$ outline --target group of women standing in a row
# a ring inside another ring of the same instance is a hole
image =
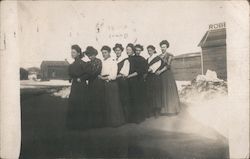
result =
[[[113,59],[110,54],[112,49],[108,46],[103,46],[101,50],[103,57],[103,61],[97,58],[98,51],[94,48],[90,46],[87,47],[86,51],[82,52],[80,47],[74,44],[71,48],[71,55],[75,60],[69,67],[69,74],[72,84],[69,99],[69,105],[67,123],[68,128],[77,128],[110,127],[116,127],[128,123],[139,123],[152,116],[178,114],[180,110],[180,103],[176,84],[170,68],[171,61],[173,56],[166,51],[169,46],[168,40],[163,40],[160,44],[162,53],[159,55],[156,54],[155,46],[149,45],[147,49],[149,56],[147,60],[139,55],[143,50],[143,46],[138,44],[134,46],[133,44],[129,43],[126,47],[127,56],[123,53],[124,49],[121,44],[116,44],[113,48],[113,50],[116,54],[117,58]],[[80,59],[85,55],[91,60],[89,62],[85,62]]]

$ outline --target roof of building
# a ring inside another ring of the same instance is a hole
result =
[[[222,28],[222,29],[213,30],[209,30],[207,31],[198,45],[199,46],[203,48],[206,47],[212,47],[226,45],[226,28]]]
[[[30,72],[39,72],[40,70],[40,68],[36,67],[30,67],[26,69]]]
[[[176,56],[174,56],[174,59],[185,58],[192,57],[201,56],[201,53],[199,52],[192,52],[194,53],[189,53],[183,54]]]
[[[69,62],[65,60],[66,61],[42,61],[41,66],[43,65],[50,66],[68,66],[69,64]]]

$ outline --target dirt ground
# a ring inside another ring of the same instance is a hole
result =
[[[67,99],[63,99],[59,97],[50,96],[49,94],[38,94],[32,95],[21,96],[22,126],[22,145],[20,158],[27,159],[33,159],[38,158],[45,159],[54,158],[154,158],[177,159],[198,159],[202,158],[213,159],[217,158],[219,159],[228,158],[228,140],[213,129],[203,125],[194,119],[190,115],[186,110],[186,106],[182,105],[182,112],[177,116],[164,116],[156,119],[151,118],[140,124],[127,124],[117,128],[103,128],[80,131],[71,131],[66,129],[65,124],[65,117],[67,110]]]

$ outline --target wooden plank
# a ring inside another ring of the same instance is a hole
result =
[[[172,68],[172,70],[184,71],[191,70],[200,70],[201,68],[202,67],[198,67],[194,68]]]
[[[226,64],[226,60],[221,59],[223,60],[217,60],[213,59],[215,60],[209,60],[203,61],[203,65],[208,64],[214,64],[212,65],[217,64]]]
[[[195,64],[191,65],[172,65],[171,68],[178,69],[188,69],[197,68],[201,68],[201,64]]]
[[[185,61],[172,61],[172,64],[190,64],[201,63],[201,59],[197,59],[199,60]]]
[[[187,59],[189,60],[185,59],[179,60],[180,59],[176,60],[173,60],[173,63],[176,62],[182,63],[181,62],[183,63],[188,62],[193,63],[191,62],[201,61],[201,58],[196,58],[194,59]]]
[[[219,53],[217,54],[212,54],[206,55],[206,53],[203,57],[203,59],[209,58],[212,57],[210,58],[222,57],[226,57],[226,54],[224,53]]]
[[[226,60],[219,60],[221,61],[215,60],[208,60],[210,61],[205,61],[204,60],[203,65],[226,65]]]
[[[216,56],[214,57],[210,56],[212,57],[207,57],[203,58],[203,63],[207,61],[226,61],[227,57],[226,59],[226,56]]]
[[[206,67],[208,66],[204,67],[204,69],[216,70],[225,69],[227,68],[225,67],[223,67],[219,66],[221,67],[214,66]]]
[[[174,74],[175,81],[176,80],[190,80],[190,81],[196,78],[197,76],[198,75],[202,73],[197,73],[199,72],[191,74],[190,73],[186,74]]]
[[[201,64],[201,60],[196,60],[198,61],[182,61],[184,62],[174,61],[173,60],[172,65],[200,65]]]
[[[215,51],[213,52],[207,52],[203,53],[203,59],[204,57],[205,56],[211,56],[222,55],[226,55],[226,52],[224,51]]]
[[[216,47],[204,48],[202,50],[202,53],[207,52],[213,52],[217,50],[222,50],[226,51],[226,46],[220,46]]]

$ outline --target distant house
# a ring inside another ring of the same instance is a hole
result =
[[[202,70],[204,74],[205,74],[208,69],[216,72],[219,79],[220,78],[226,80],[227,78],[227,64],[226,45],[226,24],[224,23],[221,23],[217,24],[213,24],[209,25],[209,30],[207,31],[198,45],[199,46],[201,47],[202,51]]]
[[[40,68],[36,67],[29,67],[31,68],[27,68],[27,69],[30,75],[31,74],[39,74],[40,72]]]
[[[189,81],[195,79],[197,75],[202,74],[201,59],[201,54],[200,52],[196,52],[194,53],[190,53],[179,55],[174,57],[171,66],[171,68],[174,74],[175,79],[181,81]]]
[[[34,79],[32,80],[36,79],[34,80],[39,79],[41,78],[41,73],[40,68],[36,67],[31,67],[27,69],[28,73],[29,73],[28,78],[30,79]]]
[[[60,79],[65,80],[69,78],[68,75],[68,68],[69,64],[68,61],[64,60],[66,61],[42,61],[40,68],[41,70],[41,76],[42,80],[43,80]]]
[[[20,80],[28,80],[28,71],[26,69],[22,68],[20,68]]]

